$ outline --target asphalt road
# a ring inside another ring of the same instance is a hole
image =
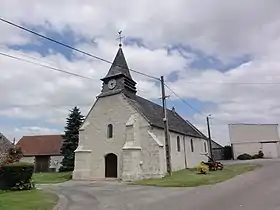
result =
[[[124,184],[110,181],[106,182],[73,182],[71,181],[59,186],[46,187],[56,191],[61,197],[59,210],[106,210],[110,209],[119,210],[170,210],[174,209],[179,210],[266,210],[280,210],[280,160],[276,161],[265,161],[263,167],[254,171],[238,176],[225,182],[210,186],[205,186],[194,188],[162,188],[138,186],[128,186]]]

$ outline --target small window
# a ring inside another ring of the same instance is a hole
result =
[[[194,148],[193,141],[192,139],[190,140],[191,146],[191,152],[194,152]]]
[[[107,136],[108,138],[112,138],[113,136],[113,125],[111,124],[109,124],[107,128]]]
[[[181,137],[177,136],[177,150],[179,153],[181,149],[180,146],[180,138]]]
[[[207,151],[207,145],[205,141],[204,143],[204,149],[206,153]]]

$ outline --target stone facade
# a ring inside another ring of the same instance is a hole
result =
[[[54,171],[58,172],[60,167],[61,167],[61,163],[63,158],[63,156],[50,156],[50,164],[49,168],[53,171]]]
[[[13,145],[4,135],[0,133],[0,164],[5,161],[8,153],[8,151]]]
[[[171,160],[172,170],[180,170],[186,168],[192,168],[197,166],[199,162],[203,161],[207,161],[207,157],[204,154],[208,153],[208,144],[207,140],[193,137],[173,132],[170,132],[170,138]],[[161,142],[164,142],[164,133],[162,129],[153,128],[153,132]],[[177,139],[179,136],[180,146],[180,151],[178,151],[177,144]],[[165,154],[163,155],[164,163],[164,171],[166,171],[165,160]],[[193,143],[193,151],[191,148],[191,139]],[[165,153],[165,144],[163,148],[163,149]],[[206,152],[205,149],[204,144],[206,144]]]
[[[150,125],[144,117],[128,102],[123,94],[117,94],[98,99],[89,113],[80,131],[80,141],[79,146],[75,152],[75,169],[73,175],[74,179],[84,179],[88,180],[93,179],[105,179],[105,156],[111,153],[116,154],[118,161],[117,170],[117,177],[124,180],[132,180],[146,178],[163,177],[166,172],[164,137],[163,129],[156,128]],[[206,140],[194,138],[170,131],[171,153],[172,166],[173,170],[178,170],[186,168],[191,168],[197,166],[200,161],[207,160],[202,154],[207,152],[204,147],[204,143],[208,144]],[[113,124],[113,138],[107,138],[107,128],[108,124]],[[180,139],[180,151],[177,151],[177,139],[178,135]],[[194,151],[192,153],[190,140],[192,138]],[[114,106],[111,105],[114,100]]]
[[[118,160],[122,160],[122,148],[125,143],[126,124],[129,118],[132,114],[136,114],[136,112],[125,99],[122,94],[118,94],[110,96],[99,98],[96,102],[86,118],[85,122],[80,131],[79,146],[76,151],[76,156],[75,169],[73,177],[79,179],[104,178],[105,165],[105,161],[104,157],[108,154],[113,153],[118,157]],[[109,124],[113,124],[113,138],[107,138],[107,128]],[[122,162],[118,161],[118,176],[120,176],[122,169]]]
[[[22,157],[20,161],[23,162],[31,163],[35,164],[35,156],[29,156],[27,157]]]

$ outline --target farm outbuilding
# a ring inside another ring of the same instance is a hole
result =
[[[251,155],[257,154],[261,150],[264,154],[264,158],[280,158],[280,146],[278,130],[278,124],[229,124],[229,133],[230,139],[232,146],[234,158],[235,160],[240,154],[247,153]]]

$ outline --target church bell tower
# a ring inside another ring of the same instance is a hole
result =
[[[98,97],[104,97],[110,95],[116,94],[121,92],[125,94],[126,96],[130,97],[134,97],[137,91],[136,90],[136,83],[132,78],[125,58],[123,53],[122,46],[120,43],[118,51],[112,64],[107,74],[104,78],[100,79],[103,81],[103,85],[101,93]]]

